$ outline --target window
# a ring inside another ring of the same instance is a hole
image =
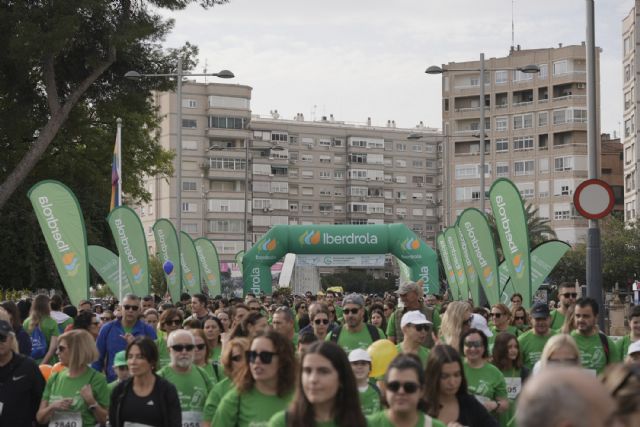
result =
[[[406,151],[406,144],[402,143],[397,143],[396,146],[396,151],[400,151],[402,152]]]
[[[479,165],[462,164],[464,165],[456,165],[455,173],[456,179],[479,178]]]
[[[331,139],[325,138],[320,138],[319,141],[319,146],[322,146],[329,147],[333,144],[331,144]]]
[[[553,63],[553,75],[559,75],[568,73],[568,67],[567,60],[560,60],[562,61],[557,61]]]
[[[518,137],[514,138],[514,151],[532,150],[534,147],[534,141],[532,136],[528,136],[524,137]]]
[[[402,167],[402,168],[406,167],[407,163],[406,160],[400,159],[396,159],[396,166],[398,167]]]
[[[548,198],[549,196],[549,181],[538,181],[538,197],[541,198]],[[548,217],[548,212],[547,214],[547,219]]]
[[[183,140],[182,143],[182,150],[185,151],[190,151],[197,150],[198,146],[198,142],[194,140]]]
[[[549,171],[549,159],[547,158],[540,158],[538,159],[539,169],[539,173],[542,174],[547,174]]]
[[[302,177],[305,178],[313,178],[314,176],[314,174],[313,170],[303,170],[302,173]]]
[[[233,233],[238,233],[243,232],[243,221],[239,219],[229,219],[227,220],[210,220],[208,223],[208,231],[214,233],[220,232]]]
[[[521,129],[532,128],[533,126],[533,113],[527,113],[529,114],[515,115],[513,117],[513,129]]]
[[[498,84],[503,84],[508,83],[508,71],[504,70],[499,70],[495,72],[495,83]]]
[[[288,140],[288,134],[283,132],[272,132],[271,135],[271,140],[275,142],[287,142]]]
[[[496,117],[495,121],[495,125],[496,131],[507,131],[508,129],[508,117]]]
[[[183,107],[186,108],[191,108],[189,109],[197,108],[197,101],[193,99],[183,99],[182,104]]]
[[[538,78],[541,79],[546,79],[548,76],[548,64],[540,64],[539,67],[540,70],[538,74]]]
[[[496,175],[499,177],[508,177],[509,175],[509,167],[508,163],[496,163]]]
[[[243,129],[245,124],[245,119],[243,118],[233,117],[209,116],[208,121],[208,128],[235,129]]]
[[[192,181],[182,181],[182,187],[183,191],[196,191],[197,189],[196,182]]]
[[[209,158],[209,165],[211,169],[245,170],[245,159],[223,158]],[[255,166],[266,166],[265,170],[270,171],[270,165],[260,165],[254,164],[254,173],[256,173]]]
[[[503,152],[508,151],[508,139],[496,139],[496,143],[495,141],[496,147],[496,152]]]
[[[623,53],[625,56],[629,53],[631,52],[632,48],[632,34],[624,38],[623,49]]]
[[[514,70],[514,80],[515,82],[532,80],[533,78],[533,73],[525,73],[519,70]]]
[[[418,144],[414,144],[416,145],[412,145],[412,151],[415,152],[422,152],[422,145]]]
[[[218,108],[244,109],[249,110],[249,99],[243,98],[226,96],[214,95],[210,95],[208,100],[209,104],[209,107]]]
[[[271,183],[271,192],[276,193],[288,193],[289,189],[289,185],[288,182],[275,182],[275,181]]]
[[[323,163],[327,164],[331,163],[331,156],[321,155],[319,161],[320,159],[320,163]]]
[[[629,137],[633,135],[635,133],[634,122],[634,116],[632,115],[629,119],[625,120],[624,127],[625,137]]]
[[[514,166],[515,176],[534,175],[535,171],[534,164],[534,160],[526,160],[522,161],[515,161]]]
[[[567,220],[571,219],[571,209],[569,205],[567,204],[556,204],[558,205],[554,205],[554,220]]]
[[[182,202],[182,212],[189,213],[193,213],[197,212],[197,205],[196,203],[188,202]]]
[[[313,195],[313,187],[302,187],[302,195]]]
[[[320,179],[331,179],[332,172],[330,171],[332,170],[321,170],[320,173]]]
[[[570,156],[565,156],[567,157],[559,157],[555,158],[554,162],[555,166],[554,167],[555,171],[559,172],[564,171],[568,171],[573,170],[574,166],[574,158]]]
[[[196,129],[197,127],[197,121],[193,119],[182,119],[182,126],[183,128]]]
[[[304,162],[313,162],[313,155],[311,154],[303,154],[300,156],[300,160]]]
[[[339,169],[338,170],[334,170],[334,179],[344,179],[345,177],[345,170]]]
[[[631,80],[633,73],[633,62],[630,62],[624,66],[624,79],[625,83]]]
[[[548,112],[539,112],[538,115],[538,127],[548,126]]]
[[[424,165],[422,160],[412,160],[412,167],[415,168],[422,168]]]
[[[517,186],[522,197],[522,198],[527,199],[535,197],[534,183],[528,182],[526,183],[516,183]]]

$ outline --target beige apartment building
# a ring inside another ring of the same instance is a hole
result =
[[[446,143],[444,176],[445,188],[444,200],[452,200],[445,212],[445,225],[453,224],[459,214],[467,207],[479,207],[480,185],[480,143],[479,138],[480,104],[485,108],[485,184],[487,193],[492,182],[499,177],[507,177],[516,183],[525,201],[536,206],[541,217],[549,219],[559,239],[572,243],[586,239],[587,222],[575,211],[572,200],[574,190],[587,176],[587,136],[586,53],[584,44],[557,48],[522,50],[518,46],[505,57],[485,59],[485,99],[480,103],[479,61],[445,64],[442,80],[443,106],[443,126]],[[539,66],[540,72],[536,74],[526,74],[515,69],[531,64]],[[491,207],[487,199],[486,210]]]
[[[283,119],[274,111],[269,118],[252,116],[250,111],[251,87],[241,85],[184,83],[182,99],[182,230],[194,237],[205,236],[213,241],[222,261],[230,261],[238,251],[252,246],[271,226],[279,224],[378,224],[402,222],[433,246],[442,215],[442,133],[419,123],[415,128],[401,129],[390,119],[385,126],[372,126],[370,121],[358,124],[335,120],[332,115],[315,120],[305,120],[302,114]],[[147,188],[152,194],[152,203],[136,206],[145,227],[150,247],[155,248],[151,227],[158,218],[176,219],[176,178],[147,181]],[[165,149],[175,150],[177,141],[176,122],[176,96],[174,92],[157,93],[155,100],[163,118],[159,141]]]
[[[638,121],[637,106],[639,101],[637,88],[638,78],[637,63],[640,58],[638,47],[637,30],[640,23],[638,16],[640,12],[640,1],[636,0],[634,6],[623,21],[623,83],[624,105],[623,116],[624,130],[622,136],[624,152],[624,215],[625,221],[635,221],[640,210],[640,155],[637,129]]]

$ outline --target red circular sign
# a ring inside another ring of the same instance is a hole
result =
[[[601,219],[610,213],[613,209],[615,202],[615,198],[611,186],[607,183],[598,179],[590,179],[581,183],[575,191],[573,199],[576,210],[584,217],[590,219]]]

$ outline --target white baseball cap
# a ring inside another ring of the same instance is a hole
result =
[[[634,353],[640,352],[640,341],[636,341],[632,343],[631,343],[628,348],[627,355],[630,355]]]
[[[414,311],[409,311],[405,313],[402,317],[401,322],[401,328],[409,324],[417,325],[422,324],[431,324],[433,323],[426,319],[425,315],[421,312],[417,310],[412,310]]]
[[[365,361],[371,363],[372,361],[371,357],[368,352],[363,349],[354,349],[349,353],[348,357],[348,361],[351,363],[361,361]]]
[[[493,334],[487,325],[486,319],[481,315],[473,312],[472,317],[471,328],[473,328],[477,329],[481,331],[485,334],[487,338],[493,336]]]

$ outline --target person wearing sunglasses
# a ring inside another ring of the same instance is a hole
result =
[[[198,425],[203,419],[203,410],[207,397],[214,385],[212,379],[206,371],[195,364],[196,340],[191,331],[180,329],[170,333],[167,340],[171,359],[171,363],[158,371],[158,375],[173,384],[177,390],[181,408],[183,425]],[[206,360],[203,353],[200,360]],[[202,338],[202,344],[207,345]]]
[[[170,362],[170,356],[167,342],[167,338],[170,333],[181,328],[183,323],[183,315],[181,311],[175,307],[171,307],[164,310],[160,316],[157,331],[157,338],[155,342],[158,349],[159,356],[158,369],[167,366]]]
[[[469,392],[475,396],[485,407],[488,411],[497,414],[505,412],[509,409],[509,403],[507,399],[507,395],[506,382],[504,376],[500,370],[486,360],[489,358],[488,343],[488,339],[484,332],[475,328],[471,328],[467,332],[463,333],[460,339],[460,346],[464,352],[464,373],[467,383]]]
[[[337,343],[347,353],[357,348],[367,349],[374,341],[386,338],[384,332],[372,325],[364,323],[364,316],[365,312],[364,308],[365,302],[363,297],[355,292],[346,296],[343,301],[343,314],[345,322],[344,326],[339,326],[330,332],[327,339]]]
[[[301,371],[298,377],[296,397],[289,408],[274,415],[269,422],[269,427],[301,426],[343,427],[366,427],[366,420],[359,408],[358,391],[353,373],[346,355],[339,346],[331,342],[316,342],[303,354],[301,362]]]
[[[317,338],[322,341],[326,338],[328,334],[332,329],[329,308],[326,304],[320,303],[313,303],[310,309],[310,325],[309,327]]]
[[[561,329],[570,308],[576,304],[577,295],[576,284],[569,282],[564,282],[559,285],[558,292],[558,308],[551,312],[551,328],[557,331]]]
[[[226,394],[236,386],[232,380],[247,364],[245,355],[250,346],[250,341],[246,338],[241,337],[230,340],[225,346],[221,356],[221,361],[224,372],[224,377],[220,382],[216,383],[207,398],[203,412],[203,418],[202,427],[210,427],[219,404]]]
[[[273,330],[269,330],[260,334],[253,339],[249,350],[246,354],[247,364],[234,378],[236,387],[227,393],[218,406],[211,426],[231,426],[244,427],[260,425],[265,425],[275,413],[285,409],[292,397],[297,371],[297,363],[292,342]]]
[[[496,304],[491,307],[490,316],[491,322],[492,324],[490,328],[494,336],[494,337],[503,332],[507,332],[516,336],[516,337],[520,335],[520,331],[514,326],[510,325],[511,317],[511,312],[507,306],[503,304]],[[490,347],[492,347],[493,339],[490,339]]]
[[[100,372],[105,372],[108,383],[116,379],[116,375],[113,369],[113,361],[117,352],[125,350],[128,343],[138,336],[147,336],[155,340],[156,338],[156,332],[152,327],[139,318],[140,312],[140,298],[134,294],[126,294],[123,298],[121,306],[122,312],[122,319],[118,319],[107,324],[101,328],[96,343],[99,353],[98,360],[93,363],[92,367]]]
[[[372,359],[368,352],[362,349],[355,349],[349,353],[348,357],[356,382],[360,399],[360,406],[362,411],[365,416],[372,415],[381,409],[381,392],[374,380],[369,378],[372,367]]]
[[[150,338],[143,336],[138,336],[128,345],[124,355],[131,377],[118,383],[111,394],[111,404],[109,408],[109,425],[113,427],[141,426],[158,427],[181,427],[181,410],[176,387],[168,381],[160,377],[155,373],[158,365],[158,351],[156,345]]]
[[[464,373],[463,361],[459,353],[451,345],[436,345],[430,353],[425,373],[425,377],[429,379],[426,387],[425,398],[427,405],[427,412],[431,417],[439,419],[448,426],[453,427],[469,426],[476,427],[498,427],[498,422],[475,397],[468,393],[467,383]]]
[[[423,426],[444,427],[442,422],[426,414],[427,407],[423,398],[425,390],[425,378],[424,371],[419,360],[414,355],[402,354],[392,360],[384,377],[382,388],[384,399],[387,409],[367,417],[368,427],[407,426]]]
[[[425,342],[425,335],[431,333],[431,322],[429,322],[422,312],[416,310],[407,312],[402,316],[401,325],[402,333],[404,340],[396,345],[399,353],[414,354],[421,360],[423,369],[426,365],[429,353],[429,349],[422,344]]]
[[[402,307],[397,308],[388,319],[386,333],[390,340],[397,344],[404,340],[401,327],[401,321],[404,314],[409,311],[420,311],[431,324],[432,330],[423,336],[424,340],[422,345],[429,348],[433,347],[434,343],[432,332],[433,330],[437,335],[437,330],[440,326],[441,320],[438,312],[435,308],[424,305],[422,301],[423,293],[423,280],[415,282],[405,282],[400,285],[397,292],[402,303]]]
[[[526,310],[522,307],[520,307],[511,310],[512,314],[511,321],[511,325],[515,327],[519,330],[521,334],[527,331],[531,328],[529,317]]]
[[[67,368],[51,375],[47,382],[36,418],[38,423],[53,426],[65,426],[69,425],[86,426],[93,426],[97,424],[105,424],[107,419],[107,411],[110,403],[108,387],[104,376],[87,365],[98,357],[93,337],[85,330],[79,329],[67,332],[61,335],[58,341],[57,354],[60,361]]]
[[[537,302],[531,309],[531,321],[534,328],[522,334],[518,337],[518,341],[520,348],[524,366],[531,371],[541,357],[544,347],[549,340],[556,332],[550,328],[551,322],[549,308],[544,302]]]

